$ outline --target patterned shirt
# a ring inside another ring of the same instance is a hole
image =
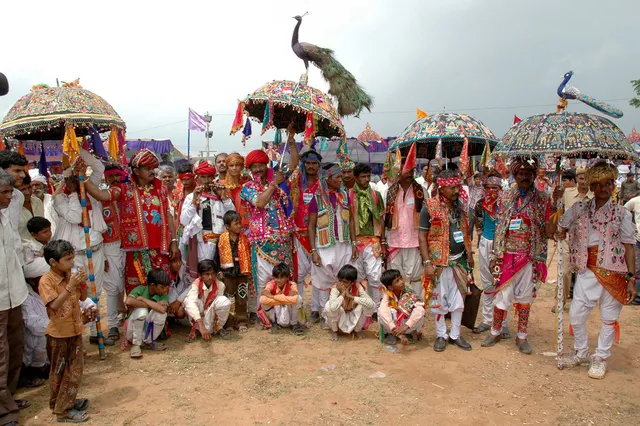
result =
[[[65,289],[70,280],[59,275],[51,270],[41,277],[39,284],[39,293],[46,308],[50,321],[46,330],[46,334],[52,337],[59,338],[67,338],[81,335],[84,330],[79,302],[80,296],[80,290],[73,291],[70,296],[56,312],[48,306],[52,301],[56,300]]]
[[[240,198],[244,203],[249,219],[249,233],[248,237],[250,242],[273,240],[280,240],[289,238],[293,230],[293,226],[292,222],[285,212],[285,208],[290,204],[289,199],[282,189],[276,188],[271,198],[263,208],[257,208],[258,196],[268,189],[268,185],[264,185],[259,181],[252,180],[244,184],[240,194]]]

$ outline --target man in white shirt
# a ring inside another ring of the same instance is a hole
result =
[[[193,270],[199,261],[213,258],[215,248],[219,237],[225,230],[223,217],[226,212],[235,209],[232,199],[227,196],[226,187],[213,183],[216,172],[214,165],[209,161],[203,160],[193,168],[197,178],[198,185],[194,191],[186,197],[181,209],[180,222],[184,227],[181,244],[189,244],[188,256],[192,259],[187,259],[187,270]],[[197,260],[191,257],[191,250],[196,247],[195,241],[197,241]]]
[[[414,180],[427,189],[428,185],[426,180],[428,175],[429,167],[430,167],[428,163],[422,167],[421,171],[421,175],[417,178]]]
[[[385,208],[386,206],[386,195],[389,188],[388,180],[386,175],[387,174],[383,173],[379,182],[377,182],[373,188],[374,190],[378,191],[381,195],[385,204]]]
[[[23,180],[26,176],[25,167],[28,163],[25,157],[17,152],[6,150],[0,150],[0,168],[9,173],[13,179],[13,186],[15,187],[22,184]],[[19,225],[21,212],[24,202],[24,195],[19,191],[13,191],[11,201],[8,210],[9,219],[13,224],[16,230]],[[22,242],[18,239],[15,243],[19,261],[23,264]]]
[[[53,240],[61,239],[70,242],[75,250],[75,265],[88,271],[88,260],[82,214],[83,209],[80,202],[79,185],[78,179],[74,176],[71,168],[67,168],[63,173],[65,183],[57,188],[53,196],[53,205],[59,217]],[[102,233],[108,229],[102,214],[102,204],[94,198],[87,191],[87,211],[89,218],[89,236],[96,290],[94,295],[89,288],[92,298],[99,299],[102,291],[105,272],[105,258]],[[93,182],[96,186],[100,184],[105,169],[100,162],[94,162],[93,167],[93,172],[88,180]],[[97,331],[93,321],[89,326],[91,331],[90,344],[98,344]],[[115,340],[106,336],[103,344],[110,346],[115,345]],[[99,309],[99,302],[95,302]]]
[[[33,195],[30,176],[26,174],[22,184],[16,187],[24,196],[23,208],[21,210],[18,231],[23,243],[30,238],[30,234],[27,228],[27,222],[33,217],[44,217],[44,206],[42,201],[37,197]]]
[[[13,395],[17,388],[23,356],[24,342],[23,320],[21,306],[27,297],[28,293],[22,269],[21,258],[23,252],[18,253],[15,246],[22,246],[17,231],[17,221],[12,221],[10,207],[13,193],[15,181],[9,173],[4,170],[0,170],[0,424],[5,425],[13,422],[18,423],[19,410],[29,405],[28,401],[14,400]],[[0,160],[0,167],[5,168]]]

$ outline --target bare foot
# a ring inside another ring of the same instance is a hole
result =
[[[331,341],[337,341],[338,339],[338,333],[336,332],[332,332],[331,331],[330,336]]]
[[[403,335],[400,335],[399,338],[401,342],[401,344],[406,345],[410,344],[409,343],[409,341],[407,337]]]

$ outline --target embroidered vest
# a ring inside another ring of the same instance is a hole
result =
[[[134,251],[148,249],[148,238],[147,231],[143,215],[143,208],[141,203],[139,190],[137,186],[133,181],[122,185],[122,195],[118,202],[120,211],[121,247],[123,251]],[[154,187],[161,188],[159,199],[160,201],[159,212],[162,223],[161,248],[161,252],[164,254],[168,253],[169,243],[169,234],[167,218],[168,200],[167,193],[160,180],[156,178],[154,181]]]
[[[432,263],[436,266],[448,266],[449,255],[450,253],[449,229],[450,225],[448,211],[448,207],[442,203],[439,197],[426,199],[426,203],[431,220],[430,229],[427,236],[427,240],[429,253]],[[466,216],[461,209],[460,229],[463,235],[465,250],[467,254],[471,253],[471,248],[468,231],[468,221]]]
[[[102,212],[104,221],[107,226],[107,230],[102,234],[103,238],[103,243],[106,244],[118,242],[121,242],[120,221],[118,207],[116,201],[102,202]]]
[[[348,197],[341,188],[336,195],[338,195],[335,212],[327,197],[326,204],[319,190],[315,195],[318,208],[317,219],[317,248],[326,248],[334,246],[338,242],[351,242],[349,224],[350,215],[348,203]],[[337,231],[335,228],[336,217],[337,219]],[[338,237],[336,240],[336,230]]]
[[[374,236],[381,237],[383,234],[383,228],[384,208],[382,208],[382,217],[372,217],[373,222]],[[351,200],[351,206],[354,212],[358,212],[358,200],[354,188],[348,190],[349,197]],[[378,204],[379,200],[377,191],[370,189],[372,193],[374,203]],[[360,229],[358,220],[355,218],[355,226],[356,236],[360,236]]]
[[[605,224],[600,230],[600,236],[599,251],[597,257],[597,266],[612,271],[626,273],[625,250],[620,237],[620,229],[624,211],[624,206],[611,203],[603,208],[609,209],[605,212]],[[573,205],[575,221],[569,229],[569,254],[571,266],[581,271],[587,269],[589,221],[589,209],[594,201],[581,201]]]

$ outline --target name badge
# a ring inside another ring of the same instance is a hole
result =
[[[413,205],[415,204],[415,200],[412,196],[412,198],[408,199],[406,202],[407,205]]]
[[[309,204],[310,202],[313,198],[314,194],[312,193],[304,193],[303,196],[303,200],[304,204]]]
[[[453,234],[454,241],[457,243],[462,243],[464,240],[462,231],[454,231]]]
[[[521,227],[522,223],[522,219],[520,218],[516,219],[513,219],[510,221],[509,230],[519,230]]]

